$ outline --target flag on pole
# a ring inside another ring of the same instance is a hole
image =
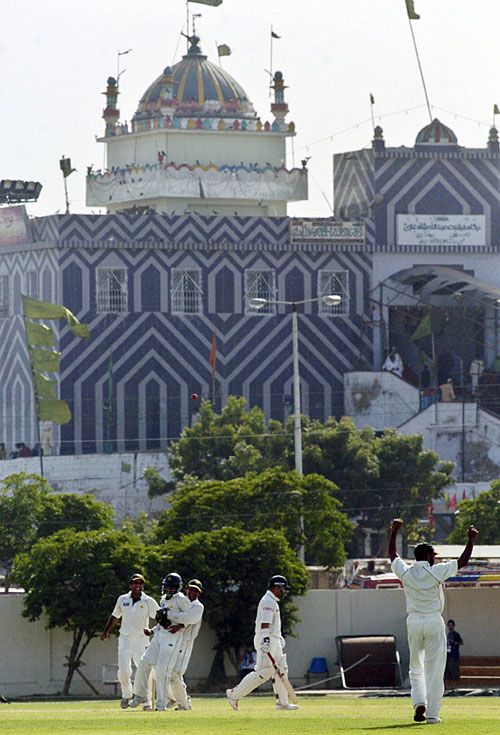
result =
[[[71,166],[71,159],[63,156],[59,162],[60,164],[60,168],[63,174],[64,179],[73,173],[77,170]]]
[[[60,353],[56,351],[40,348],[30,349],[31,365],[34,370],[45,372],[58,372],[60,368]]]
[[[47,421],[54,422],[58,424],[65,424],[71,421],[72,415],[69,407],[66,401],[59,399],[52,400],[46,399],[39,399],[37,406],[37,415],[39,421]]]
[[[221,44],[217,46],[217,49],[219,58],[224,56],[228,56],[232,54],[230,47],[226,44]]]
[[[81,338],[87,339],[90,335],[88,326],[80,323],[78,319],[68,309],[63,306],[33,299],[24,295],[22,297],[24,316],[33,319],[47,319],[52,320],[61,319],[66,319],[68,326],[74,335]]]
[[[271,37],[275,39],[279,39],[282,37],[279,35],[271,29]]]
[[[374,94],[370,93],[370,101],[371,105],[374,105],[375,104],[375,100],[373,95]]]
[[[450,509],[456,509],[457,505],[457,496],[455,492],[451,497],[449,504]]]
[[[26,324],[26,337],[29,346],[40,346],[51,347],[54,343],[54,335],[51,329],[44,325],[32,321],[28,321]]]
[[[211,348],[209,358],[209,364],[211,368],[212,376],[214,378],[216,370],[217,354],[217,349],[216,332],[214,331],[212,339]]]
[[[445,504],[447,510],[449,509],[450,505],[450,499],[448,491],[447,491],[444,496]]]
[[[223,0],[188,0],[188,2],[193,2],[210,6],[215,7],[219,6],[222,4]]]
[[[419,19],[420,19],[420,15],[417,14],[415,10],[414,4],[414,0],[405,0],[408,16],[410,20]]]
[[[431,314],[429,311],[422,320],[413,334],[410,338],[411,342],[421,339],[432,334],[432,329],[431,318]]]
[[[41,373],[33,369],[34,387],[37,398],[53,400],[57,399],[57,389],[55,381],[46,377]]]
[[[500,114],[500,110],[498,105],[496,104],[494,104],[493,114],[496,115]]]

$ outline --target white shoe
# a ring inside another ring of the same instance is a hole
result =
[[[160,712],[166,711],[167,707],[164,705],[157,705],[156,710],[157,711],[162,711]]]
[[[238,711],[239,707],[239,703],[238,700],[232,697],[232,689],[227,689],[226,692],[226,696],[228,699],[230,705],[233,710]]]
[[[179,705],[177,706],[176,710],[179,711],[188,711],[192,710],[192,707],[188,702],[187,706]]]
[[[166,706],[166,710],[175,708],[177,703],[176,702],[175,700],[170,700],[170,698],[167,702]]]
[[[138,695],[134,695],[134,697],[128,702],[128,706],[132,708],[135,708],[142,704],[147,704],[148,702],[146,697],[142,697]]]
[[[426,723],[427,724],[438,724],[442,723],[442,719],[438,717],[436,718],[427,718]]]
[[[296,710],[300,707],[296,704],[289,703],[285,704],[281,704],[280,702],[276,703],[275,708],[278,710]]]
[[[152,711],[152,707],[151,704],[147,703],[143,706],[143,711]]]

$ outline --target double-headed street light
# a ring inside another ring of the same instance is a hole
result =
[[[298,341],[298,329],[297,306],[303,304],[317,302],[321,301],[329,306],[338,306],[341,302],[341,296],[337,294],[331,294],[320,297],[296,301],[292,301],[274,300],[262,298],[249,298],[248,305],[255,309],[260,309],[267,305],[285,305],[291,307],[292,321],[292,345],[293,367],[293,387],[294,409],[294,433],[295,467],[297,474],[303,475],[302,448],[301,407]],[[300,545],[299,554],[300,559],[304,562],[305,558],[305,552],[304,545]],[[303,535],[303,517],[301,520],[301,531]]]

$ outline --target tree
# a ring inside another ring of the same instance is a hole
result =
[[[0,488],[0,564],[5,570],[5,594],[9,591],[11,582],[13,562],[16,554],[27,550],[37,540],[39,523],[43,513],[44,504],[51,489],[45,479],[33,474],[17,473],[6,477],[2,482]]]
[[[37,534],[39,538],[48,536],[64,528],[72,528],[76,531],[81,531],[103,529],[111,529],[113,526],[114,510],[109,504],[97,501],[93,495],[89,494],[64,493],[48,495],[44,500]]]
[[[209,623],[217,637],[216,658],[220,662],[222,652],[226,652],[234,668],[238,669],[239,648],[253,639],[255,615],[258,602],[267,588],[269,578],[274,574],[279,573],[287,576],[292,592],[283,604],[283,629],[285,633],[291,634],[298,617],[291,598],[305,594],[308,578],[307,570],[290,548],[283,534],[275,530],[268,529],[254,533],[229,526],[212,531],[195,533],[171,540],[151,554],[148,567],[150,576],[161,577],[169,570],[177,570],[186,580],[195,577],[201,579],[204,589],[205,620]],[[221,679],[225,679],[225,673],[221,671]]]
[[[60,627],[72,634],[72,642],[67,660],[67,672],[63,690],[64,695],[68,695],[74,673],[83,665],[82,656],[91,640],[101,631],[117,597],[127,589],[131,573],[142,570],[147,555],[145,546],[137,539],[121,532],[110,530],[85,531],[75,532],[71,529],[64,529],[35,543],[28,554],[20,554],[16,559],[14,573],[26,590],[23,615],[33,622],[45,614],[48,628]]]
[[[309,556],[319,563],[329,566],[338,566],[345,562],[345,544],[351,535],[352,527],[335,496],[337,489],[333,483],[318,475],[299,476],[295,473],[274,469],[227,481],[185,481],[169,498],[170,506],[159,519],[158,530],[159,541],[171,538],[179,538],[181,534],[218,529],[227,526],[258,530],[269,528],[281,531],[291,547],[297,552],[304,542]]]
[[[481,544],[500,544],[500,480],[496,480],[491,483],[489,491],[481,492],[477,498],[463,500],[458,503],[455,527],[447,539],[449,543],[466,543],[467,537],[467,531],[470,525],[475,525],[480,532],[479,540]]]

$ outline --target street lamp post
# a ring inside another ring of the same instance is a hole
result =
[[[252,298],[248,300],[249,307],[260,309],[267,305],[285,305],[291,307],[292,327],[292,355],[293,377],[294,423],[294,440],[295,470],[299,476],[303,476],[302,436],[301,417],[301,401],[299,359],[297,305],[321,301],[330,306],[338,306],[341,301],[341,296],[336,294],[329,294],[321,297],[296,301],[273,300],[261,298]],[[300,561],[305,562],[305,546],[302,542],[299,551]],[[304,519],[302,514],[300,521],[300,528],[302,539],[304,536]]]

